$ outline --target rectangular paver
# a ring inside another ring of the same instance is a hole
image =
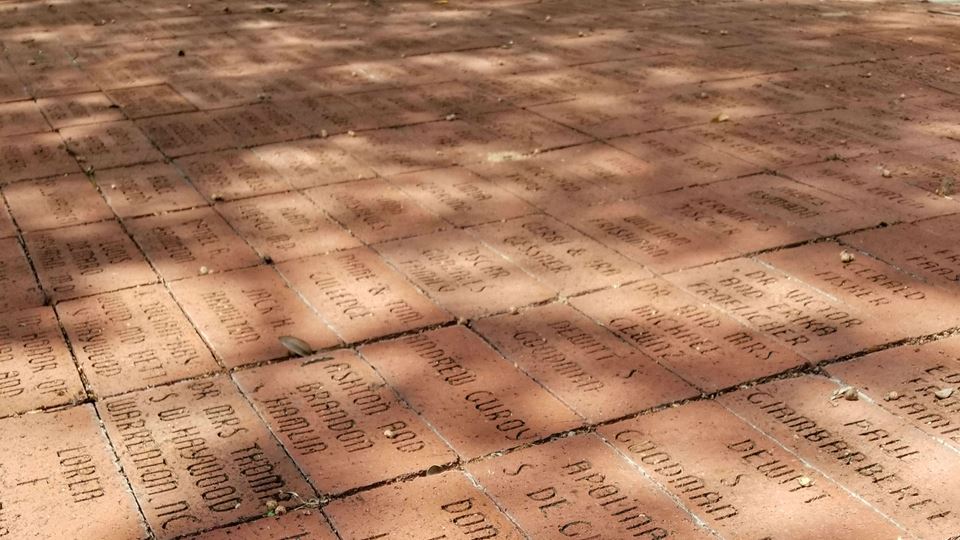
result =
[[[317,490],[326,493],[340,493],[455,461],[456,455],[415,412],[409,409],[375,371],[352,351],[337,351],[302,360],[298,359],[234,374],[235,380]]]
[[[361,353],[412,408],[420,413],[463,458],[472,458],[513,447],[577,427],[580,422],[572,411],[504,359],[480,338],[463,327],[453,327],[365,346],[360,349]]]
[[[306,498],[314,496],[312,490],[251,407],[228,378],[222,377],[183,382],[175,385],[101,400],[96,406],[152,532],[159,538],[169,538],[268,513],[266,502],[275,498],[281,490],[295,492]]]

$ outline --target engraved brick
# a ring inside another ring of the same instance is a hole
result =
[[[34,263],[43,288],[52,299],[57,301],[156,282],[157,278],[135,245],[114,220],[31,233],[25,236],[27,249]]]
[[[0,104],[0,137],[5,137],[17,135],[50,131],[50,127],[37,106],[35,102],[27,100],[3,104]]]
[[[659,279],[652,279],[628,286],[570,299],[572,305],[628,342],[699,388],[710,391],[728,387],[743,381],[781,372],[805,364],[803,358],[683,291]]]
[[[599,325],[569,306],[553,304],[526,310],[517,315],[509,314],[481,320],[474,325],[477,332],[488,340],[507,358],[591,422],[603,421],[696,395],[697,391],[645,355],[625,344]]]
[[[116,88],[105,92],[113,100],[129,118],[134,119],[194,111],[195,107],[167,84],[124,88]]]
[[[494,500],[533,538],[593,537],[598,538],[667,538],[675,535],[679,538],[712,538],[711,534],[697,525],[688,513],[594,435],[584,435],[527,448],[507,455],[469,465],[468,469]]]
[[[330,215],[352,232],[355,236],[368,243],[374,243],[430,233],[450,227],[445,221],[422,207],[409,195],[383,179],[371,179],[315,188],[304,192]]]
[[[93,93],[77,94],[41,99],[36,102],[49,120],[51,125],[56,129],[79,125],[118,121],[124,119],[124,115],[120,110],[105,94],[98,92]]]
[[[269,257],[275,261],[285,261],[357,246],[362,244],[338,225],[325,216],[322,211],[311,200],[296,192],[291,192],[230,202],[217,206],[217,210],[262,257]]]
[[[51,407],[75,402],[87,397],[78,372],[61,334],[55,313],[48,307],[38,307],[4,313],[0,327],[0,417],[26,412],[34,409]]]
[[[79,174],[67,175],[15,183],[3,189],[12,213],[21,229],[26,232],[81,224],[113,218],[113,213],[103,200],[95,187],[86,176]]]
[[[196,209],[169,213],[158,216],[140,218],[127,221],[126,225],[135,240],[141,247],[159,274],[168,281],[199,275],[203,266],[210,272],[218,272],[255,265],[260,261],[256,254],[219,214],[208,206]]]
[[[361,353],[413,409],[419,412],[462,457],[469,459],[513,447],[577,427],[581,423],[573,412],[522,372],[514,368],[480,338],[465,328],[458,326],[365,346],[360,349]]]
[[[111,169],[97,172],[95,180],[103,196],[119,217],[124,218],[140,216],[190,208],[207,204],[203,198],[174,166],[166,163],[154,163],[145,165]]]
[[[266,500],[277,498],[278,490],[293,491],[308,499],[314,495],[312,490],[228,377],[220,377],[181,382],[175,385],[99,400],[97,408],[150,527],[157,537],[166,539],[266,514]]]
[[[147,534],[135,501],[117,467],[109,445],[101,430],[97,416],[91,406],[84,405],[68,409],[1,420],[0,427],[5,435],[0,442],[0,459],[4,489],[4,505],[0,514],[0,533],[11,538],[97,538],[114,536],[121,538],[145,538]],[[58,514],[64,519],[50,519]],[[84,516],[78,520],[72,516]]]
[[[346,152],[325,141],[319,140],[306,140],[258,147],[253,150],[261,159],[276,170],[288,183],[297,188],[305,188],[373,177],[375,173]]]
[[[157,161],[161,160],[162,156],[138,128],[131,121],[123,121],[64,128],[61,132],[68,146],[84,166],[91,166],[98,170],[112,167]]]
[[[283,180],[283,175],[261,160],[251,150],[231,150],[209,154],[201,154],[180,159],[177,162],[200,192],[209,200],[223,199],[228,200],[272,193],[289,190],[291,186]]]
[[[316,349],[324,348],[337,344],[337,338],[282,280],[271,267],[260,267],[209,275],[170,283],[170,288],[177,300],[217,356],[229,367],[289,356],[290,352],[277,339],[282,336],[292,336],[305,340]]]
[[[339,493],[426,469],[432,465],[449,463],[456,460],[456,455],[417,415],[401,402],[378,374],[352,351],[338,351],[235,373],[234,377],[242,390],[316,488],[323,493]]]
[[[74,352],[90,386],[98,396],[107,396],[205,374],[217,370],[218,366],[207,348],[168,292],[159,284],[114,292],[61,303],[57,307],[61,322],[70,340]]]
[[[58,133],[39,133],[34,134],[0,138],[0,167],[4,172],[0,183],[7,183],[22,179],[46,177],[61,174],[79,172],[80,169],[76,161],[66,150],[66,146]]]
[[[377,245],[377,250],[442,307],[459,317],[475,318],[546,300],[554,295],[553,291],[464,231],[449,231]]]

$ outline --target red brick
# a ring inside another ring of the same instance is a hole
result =
[[[107,431],[151,529],[158,538],[171,538],[267,513],[266,501],[276,498],[280,490],[295,492],[306,498],[313,497],[313,491],[303,479],[293,463],[228,378],[222,375],[216,378],[185,381],[175,385],[99,400],[97,407]]]
[[[698,392],[652,360],[619,340],[602,327],[571,307],[557,304],[528,309],[519,314],[508,314],[475,322],[475,329],[490,342],[507,358],[591,422],[603,421],[648,409],[658,405],[695,396]]]
[[[61,133],[70,149],[84,167],[91,166],[96,170],[119,166],[158,161],[162,159],[162,155],[157,151],[136,125],[129,121],[122,121],[64,128]]]
[[[677,132],[656,132],[636,136],[612,139],[608,143],[632,154],[650,164],[650,170],[646,171],[645,178],[650,178],[641,185],[634,187],[634,192],[638,194],[662,192],[691,185],[711,183],[720,180],[742,176],[761,171],[759,167],[732,155],[725,154]]]
[[[393,115],[380,115],[375,109],[362,107],[345,98],[334,95],[321,94],[301,96],[294,98],[285,98],[277,101],[275,105],[282,111],[300,120],[307,128],[310,134],[321,135],[325,132],[329,135],[341,134],[349,132],[375,129],[402,124],[402,121],[394,119]]]
[[[542,215],[532,215],[498,223],[492,223],[471,229],[486,243],[560,294],[566,296],[622,284],[650,277],[651,273],[639,265],[555,219]]]
[[[364,247],[322,256],[312,257],[279,265],[279,270],[341,337],[346,342],[351,343],[441,323],[451,319],[450,315],[438,307],[412,285],[398,272],[389,266],[372,250]]]
[[[118,105],[128,118],[134,119],[194,111],[195,107],[168,85],[162,84],[149,86],[122,88],[117,88],[105,91],[111,100]]]
[[[958,220],[949,216],[922,222],[922,225],[904,224],[889,228],[866,231],[844,237],[843,241],[914,275],[920,276],[927,282],[951,288],[955,288],[960,280],[960,250],[956,249],[955,235],[958,228]]]
[[[260,267],[210,275],[170,283],[173,294],[209,345],[226,366],[230,367],[289,356],[289,352],[277,339],[282,336],[293,336],[307,341],[312,347],[319,349],[335,345],[338,339],[282,280],[271,267]]]
[[[447,473],[388,485],[332,502],[323,510],[343,538],[372,539],[393,537],[412,540],[426,538],[438,539],[448,537],[474,538],[493,537],[506,540],[518,540],[525,537],[485,494],[474,486],[468,478],[458,471],[452,471]]]
[[[740,200],[724,198],[722,189],[707,187],[662,194],[623,202],[593,207],[581,213],[573,224],[602,243],[659,272],[667,272],[690,266],[696,266],[742,254],[812,238],[816,235],[749,208]]]
[[[510,448],[577,427],[581,423],[574,413],[521,371],[514,368],[477,336],[465,328],[458,326],[365,346],[360,349],[361,353],[412,408],[422,415],[463,458],[469,459]]]
[[[5,172],[0,183],[7,183],[23,179],[45,177],[60,174],[79,172],[80,169],[76,161],[66,150],[66,146],[58,133],[39,133],[34,134],[0,138],[0,168]]]
[[[431,466],[456,461],[456,455],[417,415],[401,402],[378,374],[352,351],[340,350],[327,355],[285,362],[234,374],[235,380],[316,489],[324,493],[339,493],[427,469]]]
[[[209,112],[210,117],[225,128],[233,135],[240,146],[251,146],[301,138],[310,134],[310,130],[298,122],[295,116],[270,104],[258,104]]]
[[[446,168],[412,173],[391,177],[390,181],[406,192],[419,203],[455,225],[466,226],[530,214],[534,210],[522,200],[464,168]]]
[[[745,420],[779,441],[785,448],[859,496],[885,514],[894,516],[907,533],[923,537],[947,537],[955,531],[956,520],[953,514],[960,503],[960,493],[950,487],[950,474],[956,454],[865,399],[850,401],[845,399],[831,400],[831,395],[841,387],[822,377],[806,376],[801,378],[770,383],[723,396],[717,399]]]
[[[118,469],[92,407],[85,405],[58,411],[0,420],[0,427],[5,435],[0,442],[0,462],[4,471],[4,519],[0,527],[1,533],[17,539],[64,538],[66,533],[73,538],[145,538],[147,534],[134,499]]]
[[[236,147],[240,144],[235,136],[206,113],[202,112],[192,112],[139,120],[137,124],[150,139],[168,156],[175,157]]]
[[[716,402],[700,401],[600,428],[599,433],[617,447],[631,462],[683,503],[684,507],[715,531],[735,537],[789,537],[800,538],[825,537],[838,534],[858,538],[895,538],[900,532],[899,528],[861,501],[853,498],[822,474],[783,449],[780,444],[743,422]],[[696,444],[690,444],[691,433],[699,433]]]
[[[37,307],[4,313],[0,328],[0,417],[21,413],[36,409],[74,403],[87,397],[75,365],[63,338],[53,309],[48,307]]]
[[[653,279],[617,289],[612,289],[571,299],[572,305],[631,344],[702,390],[713,391],[729,387],[744,381],[778,373],[803,365],[805,361],[801,357],[690,295],[660,279]]]
[[[497,138],[507,144],[512,150],[526,153],[536,150],[543,150],[579,144],[591,141],[592,137],[583,134],[532,112],[517,110],[491,113],[480,116],[475,121],[479,126],[495,134]]]
[[[231,150],[222,152],[197,155],[180,159],[177,163],[192,181],[194,186],[209,200],[225,199],[229,200],[290,190],[291,186],[283,179],[284,175],[276,171],[250,150]]]
[[[38,284],[30,264],[17,238],[0,239],[0,311],[15,310],[44,305],[45,297]]]
[[[842,247],[833,243],[820,243],[763,255],[762,260],[804,282],[819,295],[833,298],[855,311],[866,313],[869,318],[866,322],[876,335],[900,339],[912,336],[932,334],[960,325],[960,314],[950,308],[955,304],[954,291],[937,288],[878,260],[865,256],[858,256],[851,262],[843,263],[839,260]],[[858,331],[864,333],[867,327]],[[864,336],[865,340],[875,338]]]
[[[250,538],[312,540],[336,540],[336,537],[320,513],[314,510],[302,510],[294,512],[290,512],[282,517],[267,517],[235,526],[218,529],[199,535],[198,540],[229,540],[239,538]]]
[[[36,102],[44,113],[52,126],[57,129],[71,126],[119,121],[124,119],[124,115],[116,105],[102,92],[84,93],[41,99]]]
[[[960,409],[960,392],[956,392],[960,379],[960,338],[955,337],[916,346],[909,344],[875,353],[847,362],[830,365],[827,369],[830,375],[846,384],[853,385],[887,411],[955,449],[960,449]],[[954,393],[944,399],[934,394],[947,389],[955,389]]]
[[[158,216],[140,218],[127,221],[125,225],[164,280],[169,281],[198,275],[208,272],[218,272],[256,265],[260,260],[256,254],[219,214],[208,206],[196,209],[169,213]]]
[[[32,101],[18,101],[13,103],[0,104],[0,137],[50,131],[50,127],[38,108],[36,103]]]
[[[7,207],[7,204],[2,204],[4,199],[0,195],[0,239],[16,236],[18,231],[17,227],[14,223]]]
[[[475,318],[550,299],[554,293],[520,268],[463,231],[450,231],[377,245],[377,250],[442,307],[459,317]]]
[[[111,395],[201,375],[217,370],[218,365],[179,307],[161,285],[153,285],[114,292],[61,303],[57,307],[61,322],[67,334],[90,387],[100,396]]]
[[[562,538],[566,537],[623,538],[711,538],[709,531],[699,527],[689,514],[594,435],[586,435],[555,441],[470,465],[468,469],[494,500],[533,538]]]
[[[323,140],[304,140],[287,143],[282,143],[254,148],[254,152],[265,162],[279,173],[288,183],[297,188],[305,188],[373,177],[375,173],[346,152]]]
[[[113,213],[103,200],[97,190],[86,176],[79,174],[75,174],[15,183],[3,189],[13,215],[22,231],[31,231],[75,225],[113,218]]]
[[[145,165],[111,169],[97,172],[95,181],[101,193],[116,214],[122,218],[127,218],[190,208],[207,204],[203,198],[174,166],[166,163],[154,163]]]
[[[157,282],[157,278],[137,248],[115,220],[31,233],[25,236],[26,245],[43,287],[51,299],[58,301],[145,284]]]
[[[395,239],[431,233],[449,227],[445,221],[422,207],[410,196],[387,181],[380,179],[371,179],[315,188],[304,192],[330,215],[363,241],[370,244]]]

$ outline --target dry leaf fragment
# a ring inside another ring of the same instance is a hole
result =
[[[848,401],[855,401],[859,399],[858,392],[854,387],[850,386],[846,386],[836,390],[831,397],[831,401],[836,400],[842,398]]]
[[[301,339],[291,336],[280,336],[278,339],[283,346],[291,352],[299,356],[303,357],[311,355],[314,351],[310,345]]]
[[[728,114],[724,113],[720,113],[713,117],[711,121],[715,123],[719,123],[726,122],[730,120],[730,116]]]

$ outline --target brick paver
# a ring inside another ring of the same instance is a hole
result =
[[[655,0],[436,0],[230,3],[217,0],[65,2],[0,0],[0,539],[208,539],[761,538],[960,538],[960,499],[953,480],[960,460],[960,21],[948,3],[889,0],[709,0],[694,4]]]

